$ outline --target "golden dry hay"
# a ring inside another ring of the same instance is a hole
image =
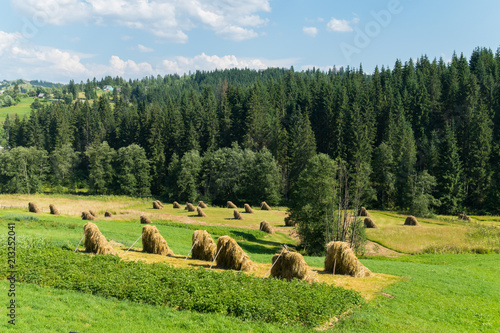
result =
[[[262,201],[260,208],[261,206],[261,210],[271,210],[270,206],[264,201],[263,203]]]
[[[261,221],[260,226],[260,231],[262,231],[270,234],[274,234],[274,230],[273,229],[269,223],[270,222],[265,221]]]
[[[57,208],[56,208],[54,204],[50,204],[49,206],[50,212],[50,214],[55,215],[60,215],[60,213]]]
[[[108,212],[110,211],[105,211],[104,216],[107,217],[112,217],[113,216],[112,213]]]
[[[90,210],[88,211],[95,219],[97,216],[96,212],[92,211],[94,210]]]
[[[89,222],[84,225],[85,245],[86,251],[89,252],[99,254],[112,254],[116,255],[116,251],[110,245],[103,234],[99,230],[96,224],[92,223],[93,222]]]
[[[161,235],[155,225],[153,226],[147,225],[143,227],[142,236],[143,251],[149,253],[153,254],[166,255],[173,255],[173,252],[169,248],[167,243]]]
[[[358,216],[362,216],[369,217],[370,215],[369,213],[365,207],[360,207],[358,211]]]
[[[181,205],[176,201],[174,201],[173,206],[174,209],[180,209],[181,207]]]
[[[405,221],[404,225],[411,226],[420,226],[420,225],[417,220],[414,216],[408,216]]]
[[[353,252],[348,243],[337,241],[335,242],[331,242],[327,244],[327,251],[325,259],[325,271],[332,272],[335,266],[335,274],[348,275],[355,277],[366,277],[370,275],[371,271],[363,265],[361,263]]]
[[[235,209],[233,213],[234,217],[234,219],[241,220],[243,220],[244,219],[239,211]]]
[[[87,211],[83,211],[81,215],[82,220],[93,220],[95,219],[94,216]]]
[[[293,226],[295,225],[295,221],[292,220],[290,216],[288,216],[284,218],[285,226]]]
[[[459,215],[458,218],[460,220],[467,221],[471,221],[471,218],[464,213],[463,213]]]
[[[191,203],[187,203],[185,209],[186,210],[189,212],[195,212],[196,210],[196,208]]]
[[[252,214],[254,213],[252,209],[248,204],[244,204],[245,213],[252,213]]]
[[[162,203],[158,200],[154,201],[153,202],[153,209],[163,209],[164,207]]]
[[[28,208],[29,212],[36,213],[41,213],[40,209],[37,206],[34,202],[29,202],[28,204]]]
[[[233,202],[229,201],[227,201],[227,208],[229,208],[236,209],[237,207]]]
[[[365,228],[378,228],[378,227],[374,222],[371,217],[365,217],[364,222]]]
[[[207,216],[204,212],[201,207],[198,206],[196,209],[197,211],[197,216],[202,217],[207,217]]]
[[[140,218],[140,223],[143,224],[152,224],[152,222],[150,218],[144,215],[141,215]]]
[[[318,277],[316,272],[312,271],[305,261],[302,255],[296,252],[290,252],[286,250],[279,254],[275,254],[272,259],[272,263],[271,276],[288,280],[289,281],[295,278],[300,280],[313,281],[318,282]]]
[[[200,207],[204,209],[209,207],[202,201],[199,201],[198,204],[199,208]]]
[[[217,249],[217,244],[213,240],[209,233],[204,230],[195,230],[192,237],[192,245],[193,243],[192,256],[191,254],[192,259],[197,259],[209,261],[213,261],[215,257]]]
[[[223,236],[218,238],[217,245],[217,251],[218,255],[216,259],[218,267],[237,270],[248,271],[246,272],[253,270],[254,267],[252,262],[249,258],[247,254],[242,250],[235,240],[228,236]]]

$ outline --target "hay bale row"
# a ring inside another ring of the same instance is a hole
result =
[[[186,210],[189,212],[195,212],[196,210],[196,209],[191,203],[187,203],[185,209]]]
[[[249,213],[253,214],[254,213],[251,207],[249,207],[251,206],[245,203],[244,205],[245,213]]]
[[[88,211],[83,211],[81,215],[82,220],[93,220],[95,219],[93,215]]]
[[[262,202],[260,207],[262,211],[263,210],[269,210],[267,211],[271,210],[270,206],[264,201],[265,202]]]
[[[213,240],[209,233],[204,230],[197,230],[193,232],[192,241],[193,247],[191,256],[193,259],[197,259],[209,261],[214,261],[217,249],[217,244]]]
[[[335,268],[334,274],[349,275],[355,277],[365,277],[371,274],[370,270],[363,265],[361,263],[357,258],[349,246],[348,243],[344,242],[337,241],[335,242],[331,242],[327,244],[327,251],[325,259],[325,270],[332,273]]]
[[[237,207],[235,204],[230,201],[227,201],[227,208],[229,208],[236,209]]]
[[[217,245],[217,249],[218,255],[216,259],[218,267],[230,269],[246,271],[250,271],[254,268],[252,262],[247,255],[237,243],[235,240],[228,236],[223,236],[218,238]]]
[[[153,201],[153,209],[163,209],[164,207],[162,203],[158,200],[154,200],[156,201]]]
[[[196,209],[197,211],[197,216],[202,217],[207,217],[207,216],[204,212],[201,207],[198,206]]]
[[[104,216],[107,217],[112,217],[113,216],[111,212],[107,211],[105,211]]]
[[[364,220],[365,229],[366,228],[378,228],[378,227],[374,222],[371,217],[366,217]]]
[[[152,224],[152,222],[150,218],[146,216],[142,215],[140,217],[140,223],[143,224]]]
[[[290,216],[288,216],[284,218],[285,226],[293,226],[295,225],[295,221],[292,220]]]
[[[180,209],[181,207],[181,205],[176,201],[174,201],[173,206],[174,209]]]
[[[143,251],[147,253],[163,255],[172,255],[173,253],[169,248],[167,243],[161,235],[156,227],[157,226],[151,226],[147,225],[143,227],[142,236]]]
[[[89,222],[84,225],[85,245],[86,251],[89,252],[99,254],[116,254],[116,252],[111,246],[108,242],[103,234],[99,230],[96,224],[92,223],[93,222]]]
[[[60,215],[60,213],[57,208],[56,208],[54,204],[50,204],[49,206],[50,212],[50,214],[55,215]]]
[[[209,207],[202,201],[199,201],[198,204],[199,208],[200,207],[204,209]]]
[[[233,213],[234,217],[234,219],[239,220],[243,220],[243,218],[240,212],[236,209],[235,209]]]
[[[270,234],[274,234],[274,231],[270,224],[266,221],[262,221],[260,224],[260,231],[262,231]]]
[[[404,225],[409,226],[420,226],[420,225],[417,220],[414,216],[408,216],[405,221],[404,224]]]
[[[364,207],[360,207],[358,211],[358,216],[369,217],[370,215],[366,208]]]
[[[34,202],[29,202],[28,204],[28,208],[29,212],[36,213],[41,213],[41,211]]]
[[[311,270],[305,261],[302,255],[296,252],[285,251],[281,254],[275,254],[272,259],[272,263],[271,276],[288,280],[289,281],[295,278],[300,280],[313,281],[317,281],[317,273]]]

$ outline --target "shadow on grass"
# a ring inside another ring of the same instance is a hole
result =
[[[241,231],[232,230],[231,232],[236,235],[246,240],[239,243],[242,249],[248,252],[259,254],[273,254],[280,250],[281,250],[281,244],[283,243],[273,241],[269,241],[261,239],[256,238],[253,234],[249,234]]]

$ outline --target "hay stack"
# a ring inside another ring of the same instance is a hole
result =
[[[295,221],[291,220],[291,218],[292,217],[288,216],[284,218],[285,226],[293,226],[295,225]]]
[[[464,213],[463,213],[459,215],[458,218],[460,220],[467,221],[471,221],[471,218]]]
[[[41,213],[40,209],[37,206],[34,202],[29,202],[28,207],[29,212],[36,213]]]
[[[209,233],[204,230],[197,230],[193,232],[192,241],[193,246],[191,258],[196,259],[210,261],[214,261],[217,249],[217,244],[213,240]]]
[[[260,224],[260,231],[262,231],[270,234],[274,234],[274,231],[270,224],[266,221],[262,221]]]
[[[108,212],[110,211],[105,211],[104,216],[107,217],[112,217],[113,216],[112,213]]]
[[[370,215],[366,208],[364,207],[360,207],[358,211],[358,216],[360,216],[369,217]]]
[[[151,226],[147,225],[143,227],[142,236],[143,251],[149,253],[163,255],[172,255],[173,253],[169,248],[167,243],[161,235],[156,227],[157,226]]]
[[[248,204],[244,204],[245,213],[249,213],[253,214],[254,213],[252,209]]]
[[[50,212],[50,214],[55,215],[60,215],[60,213],[57,208],[56,208],[54,204],[50,204],[49,206]]]
[[[82,220],[94,220],[94,216],[87,211],[83,211],[81,215]]]
[[[408,216],[405,221],[404,224],[404,225],[411,226],[420,226],[417,220],[414,216]]]
[[[158,200],[154,201],[153,202],[153,209],[163,209],[164,207],[162,203]]]
[[[209,207],[202,201],[199,201],[198,204],[199,208],[200,207],[204,209]]]
[[[152,222],[150,218],[146,216],[142,215],[140,217],[140,223],[143,224],[152,224]]]
[[[271,270],[271,276],[280,278],[285,279],[289,281],[294,278],[301,280],[312,281],[317,281],[317,273],[312,271],[305,261],[302,255],[296,252],[291,252],[285,251],[281,254],[275,254],[272,259],[272,264],[274,265]]]
[[[327,244],[327,253],[325,259],[325,271],[332,272],[335,265],[335,270],[334,274],[350,275],[354,277],[365,277],[370,275],[371,271],[360,263],[360,262],[349,246],[348,243],[344,242],[337,241],[335,242],[331,242]]]
[[[270,206],[264,201],[263,203],[262,201],[260,208],[261,206],[261,210],[271,210]]]
[[[185,209],[186,210],[189,212],[195,212],[196,210],[196,209],[191,203],[187,203]]]
[[[246,253],[240,247],[235,240],[228,236],[223,236],[218,239],[217,246],[218,257],[216,258],[217,264],[219,267],[237,270],[247,271],[251,271],[253,268],[253,264]]]
[[[227,208],[229,208],[236,209],[237,207],[235,204],[230,201],[227,201]]]
[[[241,214],[238,210],[235,209],[233,213],[234,217],[234,219],[241,220],[243,220],[243,218]]]
[[[174,201],[173,206],[174,209],[180,209],[181,207],[181,205],[176,201]]]
[[[91,210],[87,211],[95,218],[97,217],[97,215],[95,211]]]
[[[103,234],[99,230],[96,224],[92,223],[93,222],[89,222],[84,225],[85,245],[86,251],[89,252],[99,254],[111,254],[116,255],[116,251],[110,245]]]
[[[201,207],[198,206],[196,209],[197,211],[197,216],[202,217],[207,217],[207,216],[204,212]]]
[[[370,217],[365,217],[364,222],[365,228],[378,228],[378,227]]]

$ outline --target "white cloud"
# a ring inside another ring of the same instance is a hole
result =
[[[353,30],[351,24],[356,24],[360,21],[358,20],[360,19],[356,18],[352,21],[342,20],[340,20],[333,18],[327,23],[327,30],[331,31],[340,32],[352,32]]]
[[[247,1],[229,0],[103,0],[11,0],[12,6],[31,19],[40,18],[36,23],[59,25],[75,23],[85,23],[102,24],[110,22],[114,24],[126,26],[133,29],[141,29],[163,38],[182,43],[186,42],[188,38],[186,32],[196,27],[201,27],[212,30],[218,35],[228,39],[239,41],[259,36],[253,29],[264,26],[268,20],[261,17],[259,13],[272,11],[268,0],[251,0]]]
[[[145,53],[154,52],[154,49],[149,47],[147,47],[141,44],[138,44],[137,46],[137,50],[142,53]]]
[[[303,27],[302,30],[305,34],[309,36],[314,37],[317,35],[318,31],[319,30],[315,27]]]

